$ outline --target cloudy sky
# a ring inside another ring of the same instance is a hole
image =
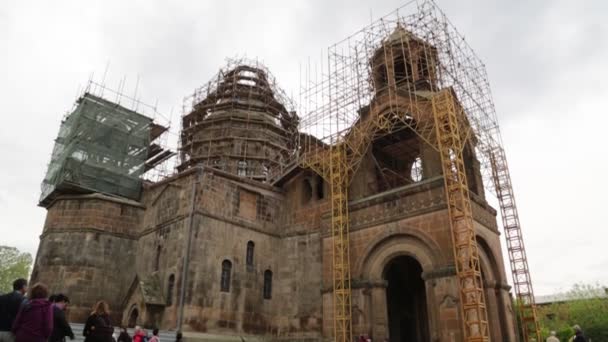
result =
[[[4,0],[0,11],[0,245],[12,245],[35,255],[46,211],[36,206],[43,178],[60,121],[75,99],[78,88],[84,85],[92,73],[100,80],[108,64],[107,85],[116,89],[121,78],[126,77],[125,91],[133,91],[139,76],[138,94],[144,101],[155,103],[177,126],[183,98],[208,79],[223,65],[226,57],[245,56],[261,60],[269,67],[288,94],[298,94],[299,67],[310,58],[316,60],[328,46],[344,38],[370,22],[370,16],[378,18],[405,3],[392,0],[359,1],[257,1],[253,8],[248,1],[54,1]],[[608,1],[532,1],[438,0],[439,5],[485,63],[488,70],[514,184],[536,293],[548,294],[569,288],[575,282],[608,284],[607,174],[608,80]]]

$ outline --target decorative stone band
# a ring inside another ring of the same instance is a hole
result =
[[[388,288],[388,280],[379,279],[375,280],[353,279],[351,282],[351,289],[363,289],[384,288]],[[321,294],[329,293],[333,293],[333,288],[330,284],[330,286],[324,286],[321,290]]]
[[[451,266],[448,266],[437,268],[433,270],[428,271],[424,271],[422,274],[422,279],[424,280],[428,280],[447,277],[454,276],[456,275],[456,271],[455,266],[449,265]]]

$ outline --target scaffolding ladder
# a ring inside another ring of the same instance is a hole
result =
[[[450,89],[444,89],[432,97],[432,106],[437,138],[444,178],[446,198],[448,209],[456,271],[459,284],[460,304],[464,340],[468,342],[490,341],[487,316],[477,243],[473,220],[469,190],[467,183],[463,154],[464,142],[459,127],[459,120],[455,106],[455,102]]]
[[[490,155],[493,179],[500,207],[502,220],[513,280],[514,288],[517,300],[516,304],[521,322],[520,327],[522,331],[524,342],[530,342],[533,338],[537,341],[542,341],[532,285],[522,233],[509,171],[504,150],[500,145],[494,149]]]
[[[352,334],[351,309],[350,261],[349,244],[350,244],[349,235],[348,196],[349,172],[349,165],[346,157],[347,153],[344,144],[339,144],[331,147],[330,173],[331,205],[332,216],[331,219],[332,241],[333,261],[333,283],[334,327],[335,341],[346,342],[350,342]]]

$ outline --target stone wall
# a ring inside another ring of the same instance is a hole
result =
[[[68,315],[69,320],[83,323],[97,300],[105,300],[110,304],[115,322],[120,320],[122,301],[125,295],[125,289],[129,287],[130,276],[134,271],[136,255],[136,234],[143,210],[139,204],[102,195],[96,194],[60,198],[50,204],[32,275],[32,282],[42,282],[48,285],[51,293],[62,292],[69,296],[72,303]]]
[[[175,330],[183,285],[185,289],[184,330],[224,334],[257,335],[286,340],[319,339],[330,336],[333,328],[332,275],[329,187],[320,177],[308,171],[300,171],[278,188],[210,168],[193,168],[160,183],[146,185],[140,204],[101,195],[85,195],[59,199],[49,206],[33,278],[48,283],[53,291],[64,291],[72,298],[71,319],[82,322],[97,299],[107,299],[114,310],[115,319],[126,325],[131,310],[136,306],[140,314],[140,323]],[[421,263],[426,290],[430,329],[434,338],[459,340],[458,284],[455,276],[447,210],[441,177],[431,177],[417,183],[364,196],[372,188],[361,189],[359,198],[350,201],[353,326],[355,334],[370,333],[376,339],[388,334],[385,283],[382,272],[388,261],[398,255],[410,255]],[[487,271],[487,294],[494,335],[514,328],[496,221],[496,212],[479,196],[472,195],[473,212],[479,237],[483,242],[484,267]],[[163,306],[148,304],[134,279],[152,276],[158,279]],[[225,292],[221,286],[223,261],[230,261],[230,288]],[[264,271],[272,271],[272,298],[264,298]],[[190,228],[191,244],[186,282],[182,277]],[[247,244],[254,243],[253,264],[247,265]],[[173,287],[168,286],[173,276]]]

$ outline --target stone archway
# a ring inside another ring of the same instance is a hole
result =
[[[134,305],[131,310],[129,314],[129,318],[128,320],[127,327],[132,328],[134,328],[137,324],[137,320],[139,315],[139,311],[137,307]]]
[[[360,326],[368,326],[373,339],[381,341],[387,338],[391,341],[431,341],[431,331],[437,329],[438,320],[436,311],[433,307],[434,299],[432,286],[423,277],[424,272],[433,272],[439,263],[441,254],[433,240],[428,238],[425,234],[414,229],[408,229],[409,233],[397,233],[387,234],[378,238],[370,243],[355,266],[354,273],[357,277],[368,284],[370,301],[366,307],[364,316],[370,319]],[[407,316],[411,316],[414,311],[417,321],[411,328],[400,330],[396,327],[401,323],[396,323]],[[409,303],[404,310],[390,304],[393,300]],[[420,295],[424,297],[416,301],[415,297]],[[409,286],[410,280],[414,280],[413,286]],[[392,330],[394,337],[388,333]],[[403,275],[410,278],[399,277]]]
[[[384,278],[387,282],[386,295],[388,322],[389,342],[429,341],[429,319],[427,307],[427,297],[425,283],[422,277],[422,268],[419,262],[411,256],[398,256],[391,260],[385,267]]]

